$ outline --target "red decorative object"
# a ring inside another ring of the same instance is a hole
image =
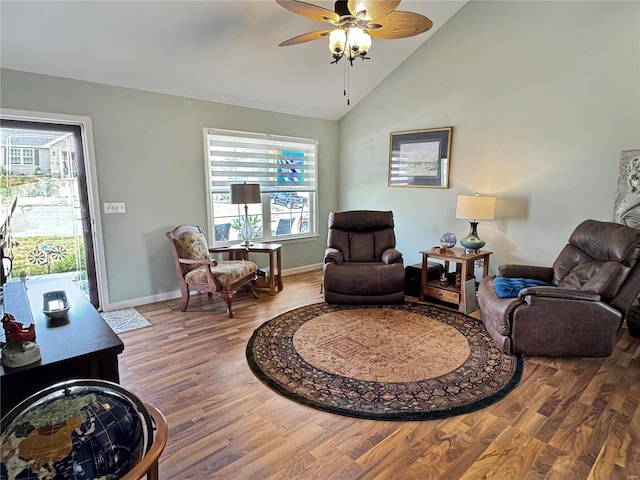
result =
[[[5,331],[7,342],[34,342],[36,337],[35,330],[35,324],[30,324],[26,329],[22,323],[17,321],[13,315],[6,313],[2,319],[2,325]]]

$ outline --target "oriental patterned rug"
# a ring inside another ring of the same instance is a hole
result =
[[[277,392],[292,400],[320,410],[359,418],[408,421],[442,418],[471,412],[487,406],[505,397],[520,382],[523,366],[523,357],[504,354],[498,349],[480,321],[466,315],[435,306],[408,302],[400,305],[372,306],[330,305],[322,303],[302,307],[285,313],[265,323],[256,329],[248,343],[246,353],[250,368],[259,379]]]

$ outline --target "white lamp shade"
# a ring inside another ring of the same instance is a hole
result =
[[[363,31],[360,48],[359,50],[361,55],[366,55],[368,52],[371,46],[372,42],[371,36],[365,31]]]
[[[346,34],[344,30],[339,28],[334,30],[330,33],[329,40],[329,49],[332,54],[342,54],[345,48],[346,38]]]
[[[361,28],[357,27],[352,27],[348,29],[347,43],[348,43],[347,47],[351,54],[350,56],[354,57],[362,52],[367,52],[370,47],[371,43],[371,38],[368,33],[364,32]]]
[[[250,184],[245,183],[241,184],[230,184],[231,194],[231,204],[256,204],[261,202],[260,184]]]
[[[496,197],[486,196],[480,196],[476,195],[472,196],[459,195],[457,198],[457,203],[456,218],[462,219],[479,220],[494,220],[495,210]]]

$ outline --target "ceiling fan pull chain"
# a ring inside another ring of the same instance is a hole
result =
[[[344,87],[344,91],[343,93],[346,98],[347,96],[347,105],[350,106],[350,71],[346,62],[344,63],[343,64],[344,72],[343,79]]]
[[[347,102],[348,101],[347,92],[347,72],[345,68],[344,70],[344,64],[343,66],[343,96],[347,98]]]

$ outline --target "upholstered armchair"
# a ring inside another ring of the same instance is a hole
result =
[[[478,300],[481,310],[481,319],[495,342],[505,353],[565,357],[600,357],[610,355],[616,343],[625,315],[640,292],[640,231],[617,223],[586,220],[573,231],[568,242],[551,267],[515,265],[499,266],[498,276],[483,277],[478,290]],[[526,287],[513,289],[514,284]],[[536,282],[540,286],[525,286]]]
[[[258,298],[256,293],[257,267],[255,263],[246,260],[218,261],[211,259],[206,239],[199,226],[182,225],[166,233],[174,257],[178,280],[183,299],[181,306],[181,311],[186,311],[189,303],[190,291],[207,292],[209,296],[219,294],[226,303],[229,317],[233,318],[232,302],[240,288],[246,285],[250,286],[253,297]]]
[[[395,248],[396,244],[393,215],[392,211],[364,211],[330,212],[328,223],[329,231],[324,260],[323,285],[326,302],[340,304],[385,304],[400,303],[404,301],[404,286],[405,278],[402,254]]]

